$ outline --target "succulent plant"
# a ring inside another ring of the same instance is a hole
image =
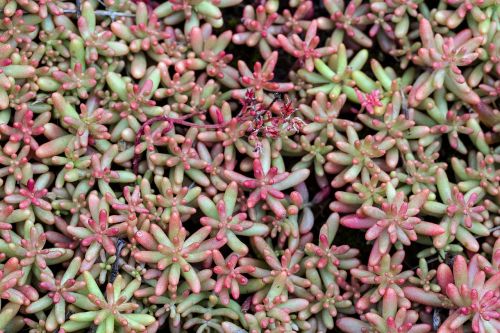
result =
[[[205,239],[209,236],[211,229],[210,225],[203,227],[188,237],[186,229],[182,225],[178,212],[173,212],[168,223],[168,235],[159,227],[155,224],[151,224],[151,233],[144,231],[137,232],[135,236],[136,241],[143,246],[146,250],[142,251],[136,251],[133,256],[137,261],[152,264],[154,264],[161,274],[155,289],[155,293],[158,297],[166,291],[175,292],[179,282],[180,274],[188,282],[193,292],[199,293],[201,289],[200,281],[195,270],[190,264],[203,261],[211,254],[211,250],[219,248],[225,244],[226,240],[213,238],[214,239]]]
[[[279,201],[286,196],[282,191],[292,187],[304,181],[309,175],[309,170],[303,169],[290,173],[279,173],[277,167],[270,167],[267,161],[261,162],[260,159],[255,159],[253,163],[254,175],[254,179],[243,176],[233,171],[227,170],[223,173],[226,177],[240,184],[244,188],[252,191],[248,199],[248,207],[252,208],[257,205],[260,201],[265,201],[271,210],[279,217],[283,217],[287,214],[283,204]]]
[[[351,248],[347,245],[341,245],[339,246],[332,244],[340,226],[339,215],[334,212],[328,219],[326,223],[321,227],[318,245],[311,243],[305,244],[305,252],[307,256],[304,265],[308,270],[306,274],[313,282],[320,286],[324,283],[327,286],[341,279],[345,279],[347,271],[348,270],[359,266],[360,262],[356,257],[360,252],[356,249]],[[322,280],[312,278],[317,274]],[[313,271],[315,267],[318,272]]]
[[[429,324],[415,324],[418,319],[418,313],[413,310],[408,310],[403,307],[398,307],[397,293],[391,289],[388,289],[384,296],[381,313],[373,312],[366,313],[366,322],[356,319],[348,317],[341,318],[337,322],[337,324],[343,331],[348,333],[369,330],[376,332],[406,332],[410,333],[423,332],[430,332],[432,328]]]
[[[26,309],[26,313],[40,313],[44,310],[53,306],[49,314],[45,320],[44,328],[51,332],[66,321],[66,314],[68,310],[68,304],[74,304],[81,295],[75,293],[86,287],[86,282],[75,280],[80,268],[82,261],[80,257],[76,257],[71,262],[67,269],[62,276],[55,277],[51,270],[45,270],[40,273],[40,287],[48,292],[47,294],[29,305]]]
[[[307,30],[305,39],[303,42],[297,34],[287,37],[283,35],[277,35],[281,46],[287,52],[304,63],[304,68],[310,72],[314,71],[314,60],[329,56],[335,52],[335,48],[333,47],[316,48],[320,40],[318,36],[316,35],[318,26],[317,21],[312,21]]]
[[[452,267],[444,263],[439,266],[437,272],[437,280],[444,295],[430,291],[426,291],[412,287],[408,287],[408,294],[411,299],[420,303],[430,305],[438,304],[450,309],[450,314],[439,328],[439,332],[451,332],[460,327],[464,327],[467,322],[471,320],[470,327],[473,332],[493,332],[498,329],[498,306],[498,292],[499,274],[497,272],[487,279],[486,272],[479,267],[479,255],[473,256],[468,264],[466,260],[463,256],[459,255],[455,257]]]
[[[425,19],[421,19],[419,29],[422,41],[422,46],[414,60],[417,64],[430,67],[434,70],[432,73],[426,72],[421,75],[416,81],[409,97],[409,101],[410,105],[415,106],[425,99],[435,89],[440,89],[444,83],[450,91],[455,91],[459,97],[465,102],[471,104],[478,104],[479,98],[475,92],[468,86],[463,76],[459,67],[472,63],[479,55],[476,50],[483,43],[483,37],[479,36],[472,38],[472,32],[465,30],[459,33],[454,37],[443,38],[441,35],[433,35],[431,24]]]
[[[382,256],[388,253],[392,244],[399,243],[407,246],[418,239],[417,235],[430,236],[436,236],[444,233],[446,231],[441,227],[432,223],[423,221],[416,216],[426,201],[429,194],[429,190],[423,190],[419,193],[413,196],[406,202],[404,192],[396,192],[389,182],[386,189],[387,197],[387,201],[381,204],[381,208],[365,205],[360,210],[362,215],[349,215],[342,218],[341,223],[354,229],[359,228],[368,228],[365,237],[367,241],[374,241],[373,248],[370,256],[369,263],[374,264],[380,261]]]
[[[184,29],[186,33],[188,32],[194,27],[198,26],[201,19],[205,20],[216,28],[220,28],[223,24],[222,12],[221,12],[220,8],[230,7],[239,4],[242,0],[223,0],[215,2],[207,0],[198,1],[196,0],[170,0],[155,8],[154,12],[159,18],[164,20],[165,24],[171,25],[175,25],[184,21]]]
[[[359,28],[369,23],[369,19],[367,15],[369,8],[368,4],[362,4],[362,1],[357,0],[353,0],[346,3],[343,1],[333,1],[324,1],[325,7],[331,16],[329,18],[322,18],[320,25],[323,29],[328,29],[337,28],[332,35],[330,43],[334,45],[338,45],[345,39],[352,38],[357,43],[365,47],[371,47],[373,44],[369,37]]]
[[[181,73],[187,69],[192,70],[200,70],[205,69],[208,75],[216,78],[225,86],[232,89],[239,87],[238,78],[238,74],[237,70],[229,65],[233,58],[233,54],[227,54],[224,50],[231,41],[232,33],[230,30],[226,31],[219,36],[212,35],[212,29],[210,25],[205,24],[198,28],[196,27],[191,30],[189,36],[193,46],[194,55],[174,65]]]
[[[253,67],[253,73],[249,68],[245,62],[241,61],[238,62],[238,68],[241,77],[240,80],[241,85],[247,89],[239,89],[233,90],[232,95],[235,98],[243,99],[248,89],[252,89],[258,102],[265,101],[268,105],[272,101],[270,96],[266,95],[265,92],[286,92],[293,89],[293,83],[281,83],[273,82],[274,76],[273,70],[277,64],[278,58],[278,53],[275,51],[268,56],[263,64],[256,62]]]
[[[79,300],[75,301],[78,306],[87,311],[74,314],[60,327],[66,332],[74,332],[90,326],[93,324],[99,329],[105,332],[114,332],[116,326],[118,331],[133,330],[144,331],[146,327],[152,324],[155,319],[151,315],[134,312],[138,308],[138,304],[133,302],[129,302],[132,297],[134,292],[140,287],[140,280],[133,280],[128,282],[120,276],[115,280],[113,284],[108,283],[106,287],[106,294],[104,295],[90,273],[86,271],[82,274],[88,291],[87,296],[81,295]]]
[[[275,254],[270,246],[266,243],[264,239],[257,236],[254,240],[256,249],[264,256],[265,264],[250,258],[244,258],[240,259],[240,264],[255,266],[256,270],[249,275],[260,279],[267,287],[254,295],[253,302],[258,302],[258,299],[266,299],[271,308],[273,304],[279,304],[287,301],[289,293],[298,295],[306,293],[305,289],[311,286],[310,281],[297,275],[301,269],[299,263],[305,253],[300,251],[292,252],[286,249],[280,259]]]
[[[202,217],[200,221],[202,225],[211,227],[215,234],[216,240],[224,240],[231,249],[238,254],[243,256],[249,252],[248,248],[237,236],[245,236],[249,237],[256,236],[265,236],[269,231],[267,225],[246,220],[246,213],[235,214],[235,207],[238,191],[238,187],[236,182],[231,182],[227,187],[221,200],[215,203],[212,200],[205,196],[198,197],[198,203],[201,210],[206,216]]]
[[[500,92],[500,5],[494,0],[319,0],[237,0],[0,0],[0,333],[221,332],[225,333],[430,332],[500,332],[500,113],[498,99]]]
[[[378,140],[374,137],[370,135],[366,136],[364,139],[360,140],[354,128],[349,126],[346,130],[347,138],[341,141],[336,142],[336,146],[341,151],[333,151],[326,156],[328,161],[325,167],[325,171],[336,170],[333,172],[337,173],[339,169],[341,170],[332,181],[332,186],[336,187],[340,187],[356,179],[363,170],[367,170],[372,175],[377,175],[381,181],[386,181],[390,180],[389,175],[377,164],[376,159],[384,156],[387,150],[394,146],[395,140],[391,138],[385,138],[382,140]]]
[[[404,308],[410,308],[410,303],[405,294],[400,286],[404,284],[407,279],[413,275],[413,271],[403,271],[403,267],[402,263],[405,255],[404,251],[400,250],[393,255],[385,254],[376,265],[365,268],[352,268],[351,274],[363,283],[372,285],[372,288],[365,292],[355,305],[357,309],[365,310],[369,308],[370,304],[376,303],[390,290],[394,291],[398,305]]]
[[[274,24],[279,16],[276,12],[267,13],[265,6],[259,6],[256,8],[250,5],[245,6],[241,20],[241,24],[237,28],[237,33],[233,35],[232,42],[238,45],[245,44],[250,47],[258,46],[260,53],[264,58],[268,58],[272,52],[272,48],[276,48],[280,45],[276,36],[282,31],[282,26]]]
[[[312,84],[313,88],[307,90],[307,94],[314,95],[321,92],[327,94],[333,101],[343,93],[350,99],[356,100],[354,86],[355,84],[352,77],[353,71],[360,70],[364,65],[368,59],[368,50],[363,49],[358,52],[349,60],[346,45],[340,44],[337,49],[337,52],[329,56],[326,62],[319,58],[315,59],[315,68],[318,73],[308,71],[304,69],[299,69],[298,74],[306,81]]]
[[[444,216],[440,226],[446,231],[434,239],[435,244],[438,249],[443,247],[449,243],[450,238],[457,238],[461,244],[463,244],[465,248],[473,250],[479,248],[479,244],[472,234],[487,236],[490,230],[481,223],[486,219],[481,213],[487,213],[485,207],[481,205],[476,206],[479,196],[483,194],[480,189],[472,189],[464,195],[456,186],[452,188],[446,175],[442,169],[438,169],[436,174],[438,175],[437,186],[440,196],[445,203],[431,202],[425,204],[424,209],[433,215]]]

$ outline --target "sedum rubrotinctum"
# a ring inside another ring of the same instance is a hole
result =
[[[79,0],[0,0],[0,333],[111,333],[115,332],[284,333],[292,332],[315,333],[495,333],[500,332],[500,8],[499,0],[258,0]]]

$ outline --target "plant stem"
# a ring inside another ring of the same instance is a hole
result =
[[[94,12],[96,16],[106,16],[110,17],[114,20],[115,17],[135,17],[135,15],[130,13],[117,12],[113,11],[105,10],[95,10]],[[78,6],[77,9],[65,9],[64,8],[63,13],[68,14],[75,14],[80,17],[81,12]]]

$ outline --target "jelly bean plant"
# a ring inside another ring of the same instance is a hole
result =
[[[0,0],[0,333],[153,333],[157,332],[238,333],[428,333],[500,333],[500,2],[496,0],[78,0]]]

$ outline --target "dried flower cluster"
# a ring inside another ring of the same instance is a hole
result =
[[[500,5],[499,0],[320,0],[259,0],[147,0],[0,0],[0,333],[134,332],[281,333],[295,332],[460,333],[500,333]]]

